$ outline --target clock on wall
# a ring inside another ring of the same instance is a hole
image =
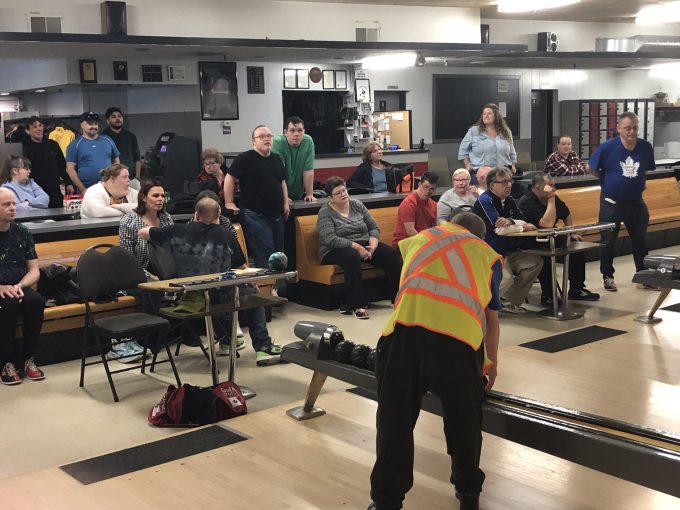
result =
[[[370,81],[367,79],[355,79],[355,98],[357,102],[370,102]]]

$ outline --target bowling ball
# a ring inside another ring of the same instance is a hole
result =
[[[334,356],[333,356],[335,360],[341,363],[348,363],[350,360],[350,356],[352,351],[354,347],[354,343],[348,340],[341,340],[336,346],[333,351]]]
[[[344,336],[342,332],[338,331],[331,334],[328,341],[331,349],[334,349],[338,343],[344,340]]]
[[[284,253],[280,252],[274,252],[269,256],[268,263],[269,269],[276,271],[285,271],[287,267],[288,263],[288,258]]]
[[[350,363],[354,366],[361,368],[367,368],[366,360],[371,348],[366,345],[356,345],[352,350],[350,354]]]
[[[374,371],[376,362],[377,352],[375,348],[371,349],[367,356],[366,361],[367,368],[372,371]]]

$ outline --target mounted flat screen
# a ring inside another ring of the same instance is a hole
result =
[[[433,142],[449,142],[460,141],[465,135],[467,131],[481,116],[483,105],[487,103],[495,103],[504,108],[500,103],[504,103],[506,120],[514,138],[519,138],[519,78],[515,76],[473,75],[463,76],[446,74],[448,75],[433,75]]]

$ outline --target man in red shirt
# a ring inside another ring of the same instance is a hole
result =
[[[435,201],[431,198],[436,190],[439,178],[436,174],[429,172],[425,172],[421,177],[419,187],[403,200],[398,209],[397,223],[392,244],[396,249],[400,240],[416,235],[419,232],[436,226],[437,207]]]

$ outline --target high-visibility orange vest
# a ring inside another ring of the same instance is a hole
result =
[[[502,257],[481,240],[463,228],[451,223],[445,223],[440,226],[423,231],[414,236],[401,241],[399,245],[404,261],[399,289],[395,302],[394,310],[383,330],[383,335],[391,335],[397,323],[408,326],[419,326],[434,332],[449,336],[465,343],[478,350],[484,338],[486,327],[485,310],[491,299],[490,283],[492,278],[492,266]]]

